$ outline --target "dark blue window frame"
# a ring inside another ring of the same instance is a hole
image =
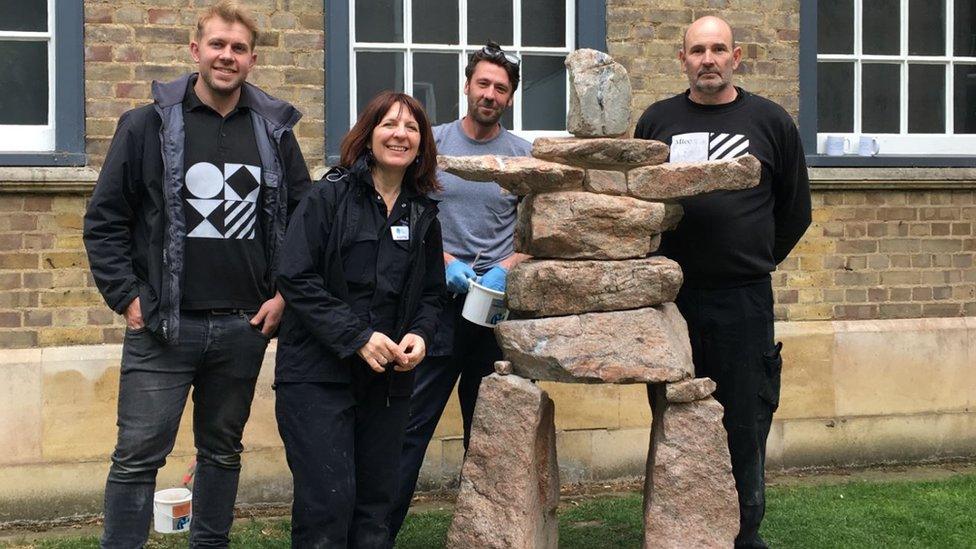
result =
[[[55,94],[55,150],[36,152],[0,152],[0,166],[82,166],[86,164],[85,145],[85,111],[84,60],[84,7],[81,1],[57,1],[55,5],[55,76],[57,84]]]
[[[351,103],[349,89],[350,72],[349,67],[349,0],[335,0],[326,3],[325,18],[326,49],[325,56],[326,87],[325,124],[325,141],[326,161],[328,165],[338,164],[340,141],[349,128]],[[576,48],[588,48],[606,51],[606,0],[576,0]]]
[[[799,127],[808,165],[830,167],[976,167],[976,156],[934,155],[917,156],[895,155],[880,155],[873,157],[847,156],[829,156],[816,154],[817,146],[817,41],[818,0],[800,1],[800,104]]]

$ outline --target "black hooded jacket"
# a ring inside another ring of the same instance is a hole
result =
[[[361,160],[350,170],[334,167],[308,194],[296,210],[284,241],[277,279],[278,289],[285,298],[286,306],[280,330],[276,361],[276,382],[329,382],[350,383],[372,373],[356,353],[375,331],[355,314],[349,302],[349,291],[343,268],[343,259],[358,232],[360,219],[366,208],[374,208],[366,163]],[[442,239],[435,201],[423,195],[409,197],[410,221],[407,274],[398,309],[394,333],[385,334],[398,343],[406,333],[416,333],[430,346],[445,293]],[[407,396],[412,391],[414,372],[394,372],[390,369],[390,395]]]
[[[188,74],[172,82],[152,84],[154,103],[128,111],[121,116],[85,216],[84,239],[94,280],[108,306],[121,315],[137,296],[146,326],[164,340],[174,344],[179,341],[180,308],[184,270],[184,244],[186,225],[180,192],[183,186],[185,133],[182,104],[190,80],[196,74]],[[247,94],[255,136],[262,163],[264,194],[260,209],[269,269],[268,286],[273,288],[277,258],[287,223],[287,217],[312,183],[292,129],[302,115],[294,107],[267,94],[251,84],[245,83],[241,94]]]

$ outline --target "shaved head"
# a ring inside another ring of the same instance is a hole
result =
[[[735,46],[732,28],[725,20],[715,16],[705,16],[694,21],[685,32],[683,45],[677,56],[681,62],[683,71],[689,79],[691,101],[703,104],[721,104],[731,102],[738,95],[732,83],[734,71],[738,68],[742,53],[741,48]]]
[[[694,21],[688,28],[684,34],[683,41],[683,49],[686,50],[688,46],[688,38],[690,34],[695,33],[706,27],[712,30],[718,31],[722,33],[727,33],[728,39],[728,44],[730,49],[735,47],[734,34],[732,27],[723,19],[717,16],[708,15],[710,16],[704,16]]]

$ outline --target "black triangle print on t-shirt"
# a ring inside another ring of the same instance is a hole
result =
[[[225,165],[225,199],[235,201],[256,202],[259,188],[260,168],[253,166],[229,163]]]

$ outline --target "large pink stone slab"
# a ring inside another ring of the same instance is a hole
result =
[[[582,313],[634,309],[674,301],[682,282],[682,271],[676,262],[663,257],[652,257],[642,259],[611,261],[530,260],[519,264],[508,274],[506,296],[509,309],[523,317],[538,317],[568,315]]]
[[[515,244],[516,250],[540,258],[581,259],[624,259],[645,257],[657,248],[658,242],[654,237],[665,229],[667,207],[662,203],[648,202],[627,197],[580,192],[559,192],[528,196],[519,206]]]
[[[642,166],[655,165],[667,162],[670,148],[660,141],[626,138],[588,138],[563,137],[551,138],[541,137],[534,140],[532,152],[533,156],[540,159],[587,168],[625,170]]]
[[[583,190],[584,169],[527,157],[484,155],[482,156],[438,156],[438,164],[440,168],[461,178],[473,181],[493,181],[513,194],[520,195],[568,190]]]
[[[720,190],[740,190],[758,185],[761,173],[761,162],[750,154],[732,159],[692,163],[666,164],[636,168],[628,172],[628,195],[646,200],[672,200]]]
[[[536,319],[512,320],[500,323],[494,331],[506,360],[511,361],[514,374],[531,379],[578,383],[652,383],[681,381],[694,375],[686,323],[673,303],[666,303],[659,306],[633,310]]]

